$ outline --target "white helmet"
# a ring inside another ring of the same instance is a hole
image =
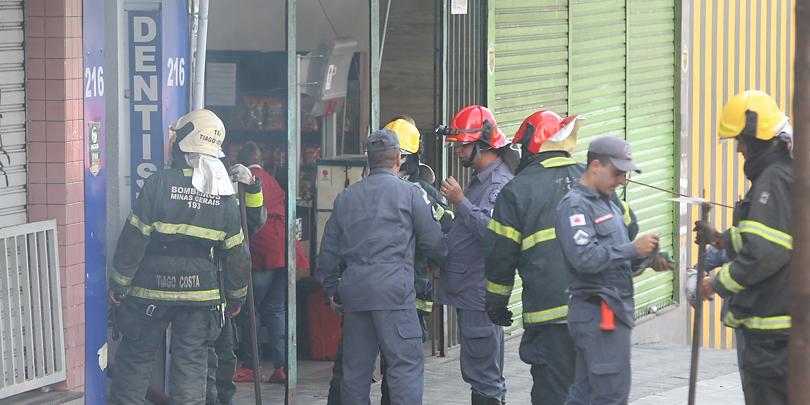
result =
[[[224,125],[220,118],[210,110],[200,109],[191,112],[183,116],[175,123],[171,125],[170,129],[176,132],[176,137],[180,140],[178,145],[181,151],[188,153],[197,153],[209,155],[217,157],[224,157],[222,150],[222,144],[226,136]]]

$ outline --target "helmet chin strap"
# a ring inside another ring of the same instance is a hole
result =
[[[480,157],[480,152],[481,154],[479,142],[475,142],[471,153],[469,158],[467,159],[462,159],[461,161],[462,165],[466,168],[468,168],[472,167],[474,162]]]

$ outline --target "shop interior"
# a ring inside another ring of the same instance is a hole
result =
[[[382,31],[381,43],[386,44],[385,69],[380,72],[380,90],[373,89],[370,58],[370,2],[366,0],[297,0],[296,54],[300,57],[299,78],[300,127],[298,166],[289,167],[287,151],[287,122],[290,109],[288,105],[285,0],[242,0],[237,8],[226,2],[211,2],[208,31],[205,105],[223,118],[228,133],[224,146],[228,163],[237,163],[239,151],[247,141],[257,143],[262,153],[263,167],[286,190],[290,175],[297,178],[297,195],[286,197],[296,199],[297,232],[303,254],[308,257],[311,269],[315,267],[318,242],[334,198],[346,186],[359,180],[367,172],[363,154],[364,140],[379,116],[380,126],[391,116],[408,112],[396,110],[402,101],[416,107],[409,111],[426,133],[434,126],[434,7],[428,2],[420,6],[422,18],[430,21],[417,33],[410,33],[394,15],[414,12],[400,5],[380,1],[380,24],[374,27]],[[340,333],[340,319],[330,311],[324,294],[308,269],[297,269],[296,313],[298,396],[309,389],[318,396],[328,390],[328,380]],[[275,385],[265,403],[283,403],[285,385]],[[272,372],[268,354],[271,350],[264,349],[265,374]],[[398,50],[404,42],[412,51],[403,55]],[[435,352],[435,343],[427,342],[426,353]],[[260,342],[267,343],[267,331],[262,329]],[[390,62],[406,58],[411,66]],[[240,384],[240,391],[252,390],[249,384]],[[424,39],[422,43],[410,43],[409,37]],[[382,104],[377,113],[372,99]]]

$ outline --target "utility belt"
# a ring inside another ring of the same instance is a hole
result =
[[[152,255],[173,257],[202,258],[213,260],[212,247],[189,242],[172,242],[166,243],[156,242],[152,242],[147,246],[146,253]]]

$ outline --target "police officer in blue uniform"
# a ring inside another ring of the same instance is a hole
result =
[[[462,377],[471,387],[471,401],[473,405],[501,404],[506,395],[506,385],[503,370],[504,365],[503,328],[492,323],[485,310],[486,281],[483,239],[499,192],[514,176],[500,156],[504,148],[508,148],[508,141],[497,125],[490,111],[483,106],[468,106],[456,114],[449,129],[444,129],[448,141],[456,144],[456,153],[466,167],[472,167],[474,171],[465,193],[454,178],[450,177],[442,183],[440,192],[455,206],[455,222],[447,235],[448,259],[440,274],[438,299],[440,303],[455,307],[458,315],[461,351],[460,358]]]
[[[629,241],[627,226],[623,220],[622,211],[610,198],[617,186],[626,184],[626,172],[641,170],[633,163],[629,143],[614,137],[602,137],[589,144],[586,171],[557,207],[556,234],[568,265],[570,299],[569,303],[568,326],[576,347],[575,379],[566,401],[567,405],[593,404],[608,405],[627,404],[631,381],[630,355],[634,308],[632,274],[635,262],[653,254],[658,246],[658,236],[651,234],[643,235],[634,242]],[[659,255],[653,263],[656,270],[671,268],[670,263]]]
[[[334,203],[333,212],[325,227],[320,249],[317,274],[332,304],[344,312],[342,403],[368,405],[374,365],[379,350],[386,362],[391,405],[417,405],[422,403],[424,380],[424,357],[422,349],[422,330],[417,316],[414,285],[414,256],[417,248],[429,258],[440,260],[447,254],[441,227],[423,189],[417,184],[401,180],[397,175],[400,167],[400,145],[395,132],[383,129],[372,133],[367,142],[369,176],[340,193]]]

